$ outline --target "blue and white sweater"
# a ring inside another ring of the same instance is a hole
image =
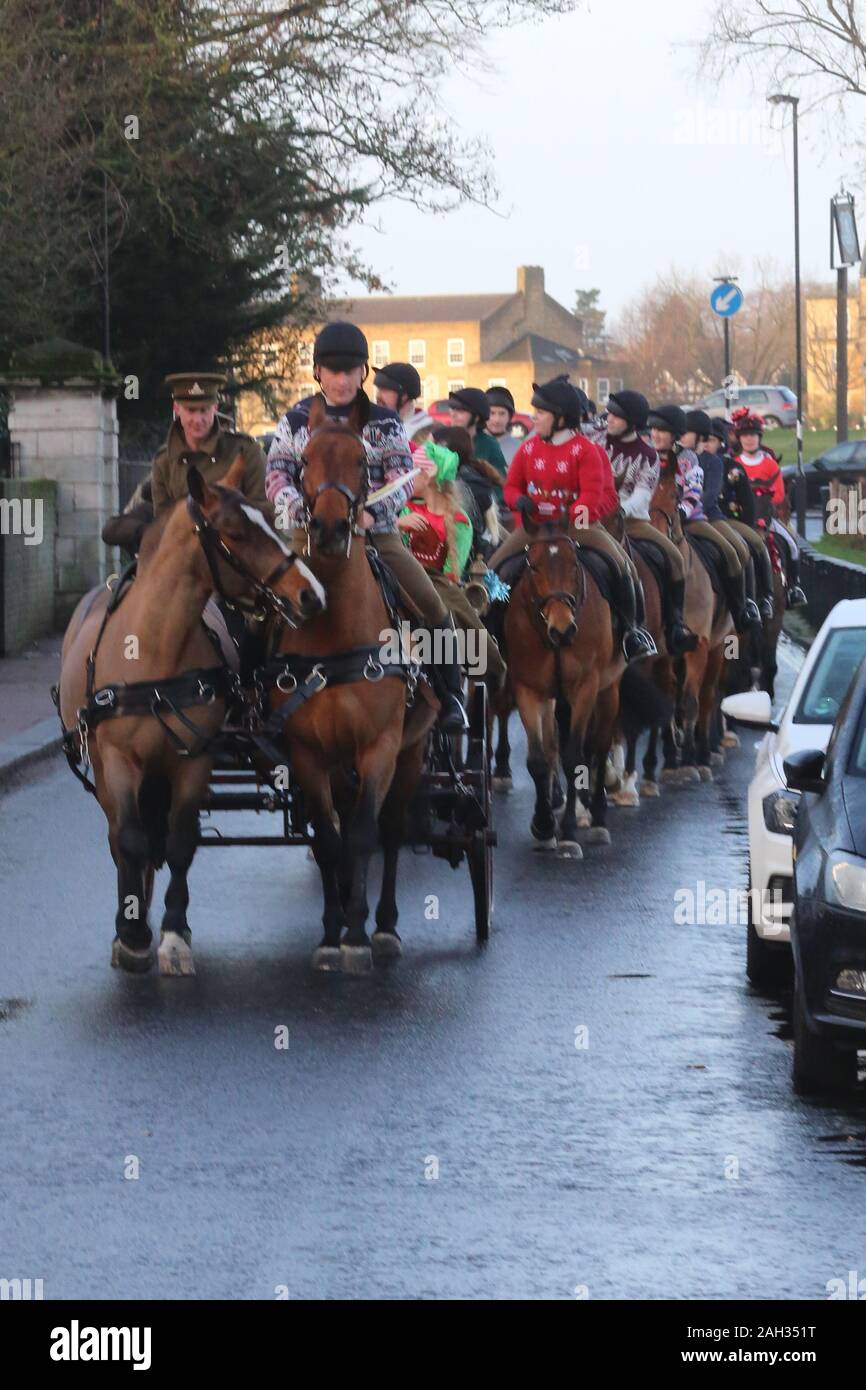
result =
[[[315,397],[311,396],[297,403],[280,420],[268,454],[265,483],[268,498],[276,507],[280,528],[289,529],[300,524],[301,499],[298,485],[301,459],[309,437],[309,411]],[[370,417],[362,432],[368,462],[370,491],[374,491],[411,470],[414,466],[403,422],[395,411],[371,403]],[[409,479],[403,487],[398,488],[385,499],[372,504],[369,509],[375,519],[372,534],[395,531],[397,517],[414,492],[414,479]],[[327,415],[334,420],[348,420],[349,409],[326,404]]]

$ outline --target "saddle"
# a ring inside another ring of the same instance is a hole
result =
[[[615,607],[615,576],[612,564],[603,553],[577,544],[577,556],[579,561],[595,582],[605,600],[611,607]],[[527,566],[527,558],[524,553],[507,558],[499,573],[502,581],[510,585],[512,589],[522,576]]]
[[[667,568],[662,548],[651,541],[641,538],[626,536],[626,549],[633,556],[638,555],[652,573],[660,592],[664,593],[668,580]]]
[[[716,595],[724,595],[724,577],[725,573],[723,556],[719,548],[705,538],[694,535],[686,531],[688,542],[703,564],[710,578],[713,590]]]

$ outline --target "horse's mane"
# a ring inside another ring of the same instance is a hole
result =
[[[154,521],[145,528],[142,539],[138,556],[139,569],[146,568],[160,544],[168,522],[180,504],[176,501],[171,507],[167,508],[156,517]]]

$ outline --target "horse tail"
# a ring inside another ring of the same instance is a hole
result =
[[[623,730],[627,735],[638,735],[642,730],[669,722],[673,713],[671,701],[654,683],[632,665],[625,668],[620,683],[620,719]]]
[[[138,807],[144,829],[149,841],[151,861],[155,868],[161,868],[165,860],[170,808],[172,796],[171,785],[166,777],[153,775],[143,778],[138,797]]]

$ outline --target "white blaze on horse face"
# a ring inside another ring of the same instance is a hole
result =
[[[289,548],[270,526],[261,512],[257,508],[243,503],[241,508],[248,518],[263,530],[278,546],[284,555],[288,556],[292,553]],[[298,560],[297,565],[299,571],[307,581],[324,608],[326,603],[326,597],[324,588],[313,573],[302,561]]]

